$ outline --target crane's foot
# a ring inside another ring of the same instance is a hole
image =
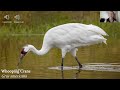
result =
[[[63,71],[63,66],[61,66],[61,71]]]
[[[82,67],[81,63],[80,65],[79,63],[79,69],[83,68]]]

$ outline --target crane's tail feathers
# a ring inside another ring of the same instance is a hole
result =
[[[107,45],[106,39],[107,40],[105,37],[103,40],[103,44],[104,43]]]
[[[106,36],[110,36],[107,34],[106,32]]]
[[[105,43],[107,46],[106,40],[104,40],[103,43]]]

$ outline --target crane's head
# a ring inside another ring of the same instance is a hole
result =
[[[19,60],[18,64],[19,66],[19,64],[22,60],[23,58],[27,53],[28,51],[29,53],[30,47],[29,49],[29,45],[27,45],[22,48]]]

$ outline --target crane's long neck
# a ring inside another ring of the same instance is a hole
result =
[[[36,54],[39,55],[43,55],[47,53],[51,48],[52,47],[42,46],[43,47],[39,50],[37,50],[32,44],[30,47],[30,51],[31,51]]]

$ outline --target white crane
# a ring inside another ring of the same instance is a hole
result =
[[[36,54],[39,55],[43,55],[47,53],[51,48],[56,47],[60,49],[61,49],[62,55],[62,59],[61,68],[63,71],[63,64],[64,58],[67,52],[70,52],[75,59],[79,65],[79,68],[83,67],[82,66],[78,60],[76,55],[76,51],[78,50],[77,48],[79,47],[91,45],[95,44],[102,43],[102,42],[106,44],[106,40],[108,40],[101,35],[107,35],[105,36],[109,35],[103,30],[99,27],[91,24],[89,25],[78,23],[68,23],[66,24],[65,24],[54,27],[47,31],[44,37],[42,48],[39,50],[38,50],[32,45],[28,45],[24,46],[21,52],[20,60],[18,64],[19,66],[19,64],[22,59],[26,54],[27,52],[31,51]]]

